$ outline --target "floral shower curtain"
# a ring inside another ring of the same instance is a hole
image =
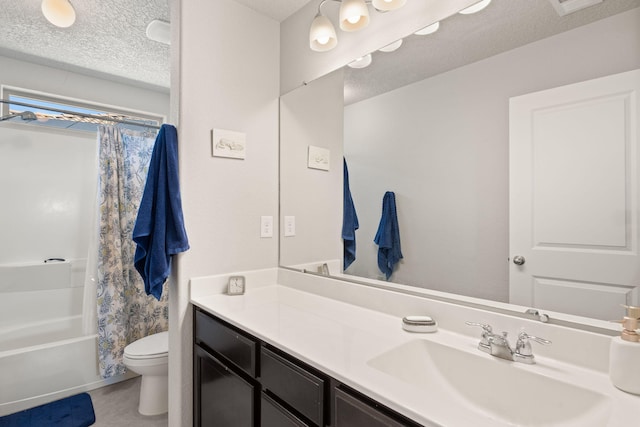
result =
[[[155,137],[142,133],[110,126],[100,126],[98,133],[99,147],[99,214],[97,307],[100,374],[105,378],[124,373],[123,355],[125,346],[142,337],[168,329],[168,291],[164,289],[160,301],[146,295],[142,279],[135,269],[133,264],[135,248],[132,233],[143,192]]]

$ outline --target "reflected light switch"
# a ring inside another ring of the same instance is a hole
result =
[[[295,236],[295,216],[285,216],[284,219],[284,236],[287,237]]]

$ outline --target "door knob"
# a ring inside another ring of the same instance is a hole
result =
[[[515,256],[514,255],[513,260],[514,264],[519,265],[519,266],[525,264],[525,259],[523,256],[519,255]]]

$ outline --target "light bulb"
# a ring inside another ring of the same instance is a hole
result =
[[[43,0],[41,6],[42,13],[49,22],[59,27],[64,28],[70,27],[75,22],[76,16],[74,8],[68,0]]]
[[[367,26],[369,22],[369,12],[365,0],[342,0],[339,13],[340,28],[344,31],[357,31]]]
[[[310,44],[310,48],[315,51],[322,52],[333,49],[337,44],[337,39],[334,27],[328,18],[320,14],[315,17],[315,18],[311,25],[309,38]]]

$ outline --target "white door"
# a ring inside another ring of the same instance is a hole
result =
[[[640,258],[638,254],[640,216],[638,210],[640,195],[639,174],[640,154],[639,116],[640,70],[624,73],[512,98],[510,106],[510,303],[607,320],[618,319],[624,312],[620,304],[639,304],[637,288],[640,284]],[[523,257],[524,264],[515,265],[516,256]]]

